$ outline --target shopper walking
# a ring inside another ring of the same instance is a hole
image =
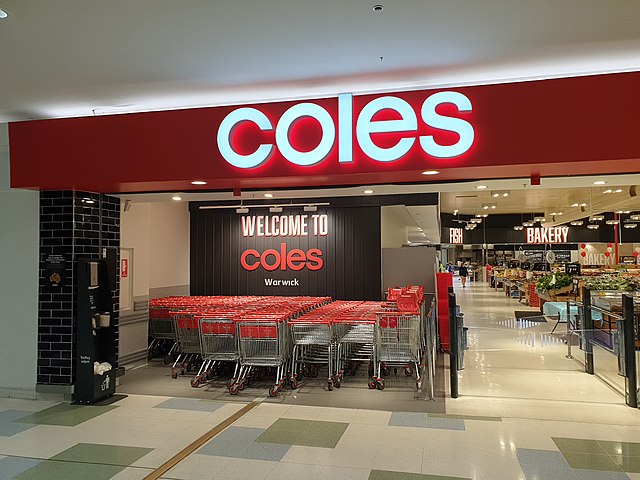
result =
[[[469,273],[467,267],[467,263],[464,263],[459,269],[459,274],[461,281],[463,289],[464,288],[466,287],[467,277]]]

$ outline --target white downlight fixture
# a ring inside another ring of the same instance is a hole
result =
[[[422,175],[436,175],[440,173],[439,171],[433,170],[428,170],[423,172],[422,171]]]
[[[172,200],[175,201],[180,201],[183,199],[178,195],[174,195],[173,197],[172,195]]]
[[[600,221],[604,220],[604,215],[591,215],[593,216],[589,217],[589,220],[593,222],[594,221]]]
[[[576,220],[569,223],[573,226],[582,226],[584,223],[584,221],[582,220]]]
[[[190,183],[193,185],[205,185],[208,183],[205,181],[195,180]]]
[[[595,229],[599,229],[599,225],[597,224],[590,224],[586,226],[588,227],[586,228],[594,230]]]
[[[607,220],[605,223],[608,225],[617,225],[619,224],[619,220]]]
[[[596,181],[594,181],[593,184],[596,185],[605,185],[606,183],[606,181],[600,180]]]
[[[486,186],[488,185],[479,185],[475,187],[477,188],[475,189],[482,190],[489,188]]]
[[[266,198],[273,198],[274,195],[270,193],[265,193],[264,196]]]
[[[635,223],[625,223],[624,226],[624,228],[630,229],[637,228],[637,224]]]
[[[374,192],[373,190],[369,189],[368,190],[364,190],[363,193],[366,194],[373,194]]]
[[[525,228],[521,225],[517,225],[513,227],[514,230],[519,231],[523,230]]]

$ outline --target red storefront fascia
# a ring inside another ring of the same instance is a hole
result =
[[[640,155],[640,94],[640,73],[623,73],[503,84],[363,95],[349,95],[311,100],[203,108],[107,116],[15,122],[10,124],[11,187],[48,190],[73,189],[100,192],[129,192],[289,188],[298,187],[424,182],[423,170],[439,170],[438,181],[637,172]],[[208,182],[203,187],[192,186],[193,179]]]

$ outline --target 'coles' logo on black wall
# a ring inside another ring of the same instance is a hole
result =
[[[324,214],[305,215],[259,216],[245,216],[241,218],[242,237],[293,237],[326,236],[328,232],[328,216]],[[306,251],[299,249],[288,250],[287,244],[282,242],[279,249],[271,248],[259,253],[256,249],[247,249],[241,254],[240,263],[245,270],[252,271],[262,268],[267,271],[285,270],[299,271],[305,268],[311,271],[319,271],[325,263],[322,258],[323,252],[318,248],[312,248]]]

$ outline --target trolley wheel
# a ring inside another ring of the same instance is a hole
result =
[[[332,391],[334,386],[333,382],[331,381],[329,381],[327,385],[328,391]]]
[[[208,381],[207,380],[211,378],[209,375],[209,372],[207,372],[200,374],[198,377],[200,384],[204,384]]]
[[[274,386],[269,389],[269,396],[271,397],[275,397],[277,396],[279,392],[279,388],[276,386]]]
[[[163,359],[164,364],[167,365],[171,363],[173,359],[172,359],[171,355],[165,355]]]
[[[196,388],[200,386],[200,381],[199,377],[196,376],[190,380],[190,383],[191,387]]]
[[[154,358],[154,354],[152,350],[148,350],[148,355],[147,357],[149,361],[153,359]]]
[[[341,381],[338,379],[337,378],[334,382],[335,389],[336,388],[340,388],[341,386]]]
[[[371,380],[368,384],[368,388],[371,389],[375,389],[377,384],[375,380]]]
[[[383,390],[385,386],[385,383],[383,379],[379,379],[376,383],[376,388],[379,390]]]
[[[413,367],[407,366],[406,368],[405,366],[404,372],[405,376],[409,377],[413,376]]]
[[[181,368],[181,372],[180,375],[185,375],[186,370],[184,366]]]
[[[171,374],[171,378],[173,379],[177,379],[178,375],[177,371],[172,371]]]
[[[237,384],[233,384],[229,389],[229,393],[232,395],[237,395],[239,392],[239,387]]]
[[[296,389],[299,387],[299,382],[294,378],[293,377],[290,381],[290,384],[291,388],[295,390]]]
[[[248,382],[244,381],[242,381],[237,385],[240,391],[245,389]]]
[[[231,379],[227,381],[226,385],[229,389],[235,384],[236,380],[236,378],[231,378]]]

